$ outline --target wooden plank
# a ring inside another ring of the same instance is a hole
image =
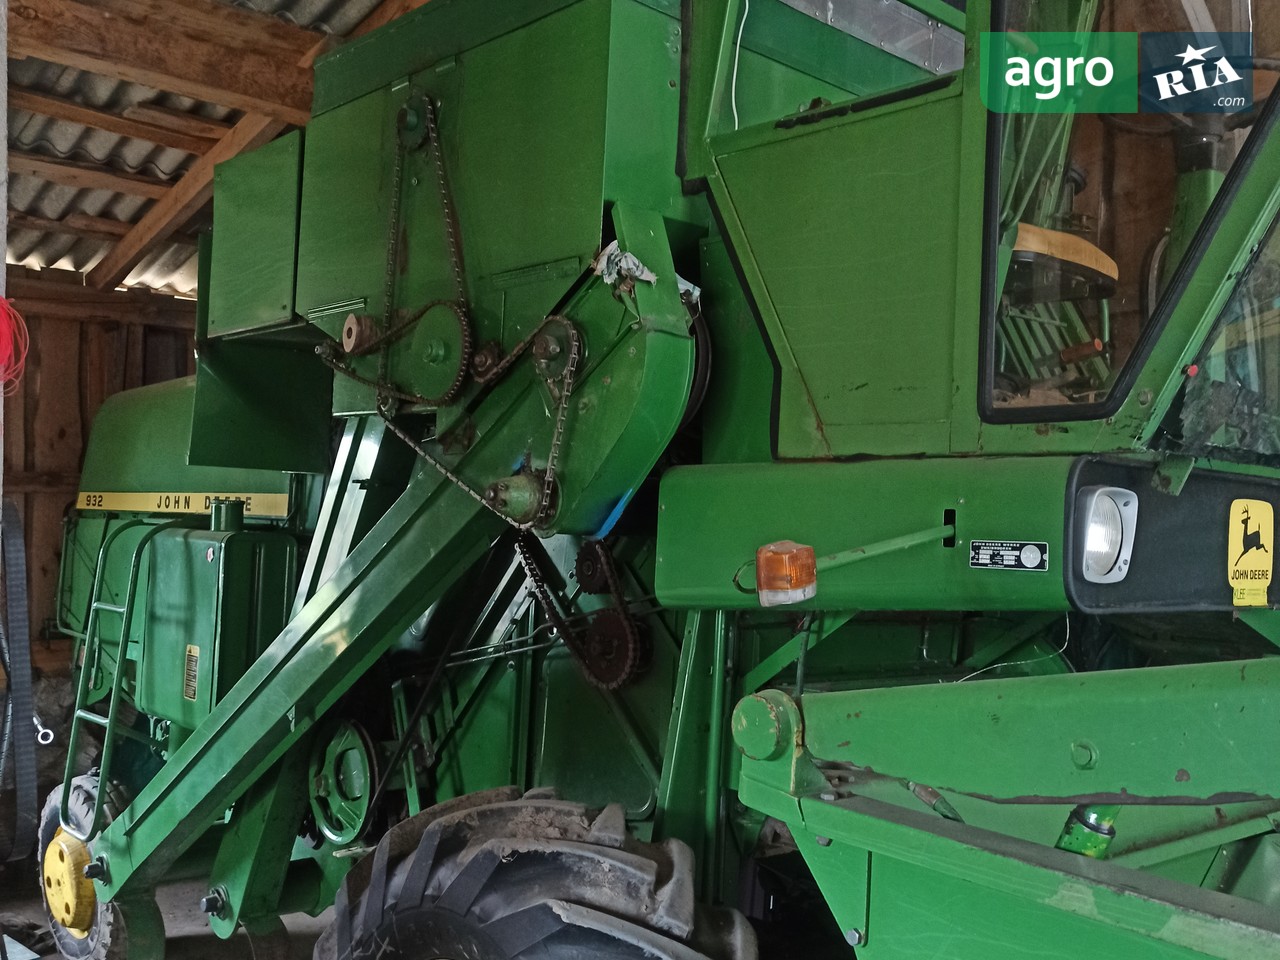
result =
[[[127,327],[126,336],[124,374],[124,389],[133,389],[143,384],[146,330],[140,326]]]
[[[267,44],[256,44],[240,36],[229,39],[224,31],[187,23],[187,3],[168,0],[157,5],[139,4],[126,13],[74,0],[13,0],[9,5],[9,48],[11,55],[29,56],[219,104],[272,117],[286,123],[305,124],[309,116],[312,86],[311,74]],[[276,20],[266,15],[228,6],[228,20],[238,19],[251,31]]]
[[[13,392],[3,398],[3,423],[0,427],[3,431],[3,450],[4,490],[9,493],[10,477],[27,470],[26,433],[26,419],[25,414],[27,383],[25,377]]]
[[[211,146],[208,140],[183,134],[167,128],[150,124],[120,115],[92,108],[61,97],[11,86],[9,90],[9,105],[11,109],[25,111],[133,138],[199,155]]]
[[[122,116],[159,127],[163,127],[192,137],[216,142],[232,130],[233,124],[189,113],[169,109],[150,104],[139,104],[125,108]]]
[[[156,199],[166,196],[170,189],[167,183],[158,179],[67,160],[44,157],[19,151],[9,150],[9,165],[10,175],[26,175],[36,177],[52,183],[83,189],[99,189]]]
[[[61,300],[44,300],[28,298],[14,298],[15,305],[24,316],[63,321],[72,321],[79,324],[92,323],[107,323],[185,331],[194,329],[194,311],[184,311],[154,307],[133,313],[119,306],[90,303],[78,303]]]
[[[162,22],[175,19],[184,33],[195,33],[216,37],[227,46],[239,46],[295,61],[322,37],[321,33],[270,15],[254,15],[253,11],[214,0],[93,0],[93,6],[110,11],[124,20]]]
[[[385,25],[393,20],[426,4],[430,0],[383,0],[385,1],[372,11],[351,33],[352,37],[359,36]]]
[[[182,332],[166,330],[150,330],[146,340],[144,364],[144,383],[163,382],[187,375],[187,359],[191,352],[188,346],[188,339]]]
[[[88,284],[100,289],[116,286],[154,245],[168,237],[183,226],[212,196],[214,167],[219,163],[271,140],[284,128],[285,124],[266,116],[251,114],[241,120],[229,134],[207,153],[198,159],[162,200],[153,205],[129,233],[119,241],[87,275]]]
[[[38,329],[33,336],[28,375],[33,385],[29,400],[35,408],[29,439],[32,471],[68,474],[78,472],[82,450],[82,425],[80,411],[80,328],[75,322],[41,318]],[[74,494],[66,490],[34,492],[28,495],[31,517],[28,562],[30,574],[33,634],[55,613],[54,604],[60,556],[63,512]]]
[[[83,431],[82,446],[87,446],[89,429],[95,415],[108,394],[107,380],[109,367],[110,338],[114,337],[120,329],[119,324],[82,324],[80,331],[81,342],[80,401],[80,417]]]
[[[73,651],[73,641],[70,637],[55,636],[45,639],[33,640],[31,647],[33,671],[41,678],[58,678],[70,676],[71,671],[71,658]],[[4,676],[0,674],[0,691],[4,691],[6,687]],[[48,725],[56,718],[46,717],[43,718]]]
[[[50,219],[11,209],[8,214],[10,230],[26,229],[65,234],[92,239],[117,239],[126,235],[133,226],[130,222],[95,216],[78,212],[69,214],[61,219]],[[169,238],[176,245],[195,247],[199,244],[197,238],[187,234],[180,234]],[[82,282],[82,275],[76,274],[78,284]]]
[[[6,494],[24,494],[38,492],[74,492],[78,490],[80,477],[78,472],[41,471],[16,471],[5,473],[4,484]]]
[[[123,236],[131,225],[125,222],[90,216],[85,214],[73,214],[60,220],[46,218],[11,209],[8,213],[8,225],[11,232],[17,230],[33,230],[46,233],[52,232],[92,239],[101,239]]]
[[[7,284],[8,294],[19,311],[26,317],[76,321],[82,323],[95,321],[166,328],[181,331],[194,330],[196,301],[138,290],[119,291],[113,290],[102,291],[80,285],[18,275],[10,268]]]

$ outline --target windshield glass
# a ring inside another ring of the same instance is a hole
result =
[[[993,289],[987,312],[984,415],[992,419],[1050,420],[1101,415],[1125,364],[1134,362],[1165,290],[1234,164],[1277,76],[1280,12],[1273,4],[1230,0],[1007,0],[1001,28],[1020,41],[1030,62],[1040,54],[1036,38],[1097,33],[1136,36],[1140,81],[1164,80],[1139,87],[1137,113],[1010,113],[996,117],[998,202],[991,213],[989,267]],[[1210,98],[1197,100],[1199,56],[1213,69],[1200,65]],[[1162,74],[1150,63],[1174,64]]]
[[[1165,424],[1165,446],[1193,455],[1245,461],[1280,457],[1280,232],[1273,222],[1268,237],[1242,275],[1198,361],[1196,375],[1187,379],[1182,393]]]

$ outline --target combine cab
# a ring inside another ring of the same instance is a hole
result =
[[[212,929],[280,947],[283,913],[336,911],[317,957],[746,959],[805,955],[893,960],[1265,958],[1280,955],[1280,768],[1268,760],[1280,722],[1280,624],[1270,598],[1280,477],[1280,131],[1271,90],[1280,22],[1269,5],[1161,0],[833,0],[438,0],[318,60],[312,123],[220,168],[202,270],[196,377],[118,395],[97,416],[63,555],[59,619],[77,641],[78,697],[70,753],[97,739],[100,764],[50,796],[41,825],[42,886],[61,952],[74,960],[160,957],[164,941],[152,891],[177,876],[203,878]],[[1257,108],[1225,113],[999,113],[982,100],[983,35],[1070,35],[1252,30]]]

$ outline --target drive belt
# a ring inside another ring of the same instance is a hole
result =
[[[3,727],[0,731],[0,778],[7,770],[6,764],[11,763],[14,773],[16,822],[8,844],[0,843],[0,860],[18,860],[30,855],[36,844],[38,798],[32,669],[31,665],[26,560],[22,524],[12,499],[4,498],[0,513],[0,551],[3,557],[4,575],[4,608],[0,623],[0,654],[6,681]]]

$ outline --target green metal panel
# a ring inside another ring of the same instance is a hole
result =
[[[656,587],[660,600],[671,605],[758,609],[752,564],[757,547],[786,538],[813,546],[819,557],[937,528],[955,510],[956,546],[946,547],[939,536],[932,542],[818,573],[817,597],[802,608],[882,610],[934,610],[967,609],[1042,610],[1067,609],[1062,577],[1065,485],[1071,461],[1065,458],[971,459],[869,461],[858,463],[724,465],[676,468],[663,476],[658,531],[659,559]],[[971,568],[968,541],[975,539],[1036,541],[1048,543],[1048,570],[1044,572]],[[745,570],[746,593],[734,586],[734,577]]]
[[[144,509],[166,509],[163,496],[190,492],[288,494],[291,488],[290,476],[279,472],[220,467],[191,466],[188,462],[196,378],[184,378],[120,393],[109,398],[99,410],[87,447],[81,478],[82,492],[157,493],[156,503]],[[190,513],[208,512],[202,497],[189,503]]]
[[[948,449],[952,398],[950,342],[954,308],[961,100],[953,89],[765,138],[758,144],[722,147],[712,188],[772,344],[779,368],[777,455],[784,457],[824,457],[829,455],[942,453]]]
[[[459,58],[464,81],[458,110],[465,135],[455,134],[459,161],[452,167],[469,275],[477,279],[517,268],[579,256],[591,257],[600,243],[611,8],[609,0],[585,0],[518,31],[476,47]],[[537,83],[523,82],[536,75]]]
[[[255,337],[207,341],[199,348],[188,462],[192,465],[265,471],[320,474],[326,471],[330,462],[332,373],[319,361],[307,343],[300,346],[262,341]]]
[[[610,34],[604,192],[607,201],[622,200],[663,214],[670,219],[706,224],[708,214],[702,197],[684,195],[676,171],[677,128],[679,123],[681,30],[678,15],[667,15],[632,0],[613,0],[609,26]],[[638,48],[652,52],[647,57],[628,55]]]
[[[396,19],[380,30],[343,45],[317,60],[313,114],[318,117],[335,108],[469,48],[507,34],[558,10],[572,6],[582,0],[531,0],[481,8],[466,0],[437,0]]]
[[[294,288],[303,133],[297,130],[261,148],[219,164],[214,175],[214,222],[212,276],[207,291],[209,306],[207,336],[217,337],[271,329],[294,324]]]
[[[831,727],[829,715],[813,717],[780,692],[772,691],[771,710],[763,711],[744,700],[735,713],[734,731],[739,747],[750,748],[760,737],[750,726],[774,726],[781,748],[742,760],[739,796],[745,804],[786,821],[834,908],[846,937],[859,944],[859,955],[909,959],[926,949],[943,950],[948,958],[1021,957],[1029,947],[1046,956],[1076,957],[1081,944],[1093,955],[1173,958],[1205,956],[1249,960],[1273,956],[1280,934],[1273,912],[1261,906],[1093,859],[859,794],[857,789],[833,787],[815,765],[807,749],[818,728]],[[867,852],[871,853],[871,892],[852,879],[865,875]],[[963,759],[976,768],[987,765],[968,754]],[[1202,702],[1212,702],[1213,690],[1200,694]],[[853,703],[841,710],[854,721]],[[983,755],[988,761],[1002,757],[999,752]],[[920,738],[897,741],[901,748]],[[925,700],[932,686],[919,691]]]
[[[741,287],[722,238],[714,237],[702,243],[702,279],[704,307],[714,369],[702,411],[704,462],[768,462],[771,458],[772,392],[764,388],[773,372],[762,330]]]
[[[1049,676],[806,695],[801,700],[807,726],[806,747],[823,760],[846,761],[944,789],[1007,802],[1126,802],[1226,804],[1280,798],[1280,779],[1254,756],[1234,749],[1237,744],[1260,742],[1278,722],[1275,691],[1280,682],[1280,657],[1260,660]],[[963,744],[979,736],[996,762],[974,763]],[[929,737],[913,736],[913,731],[932,730]]]
[[[325,331],[335,336],[346,314],[352,310],[380,315],[382,310],[392,167],[390,158],[395,142],[393,98],[389,87],[375,91],[339,110],[315,117],[309,126],[301,202],[296,301],[297,311],[313,321],[326,318]]]
[[[151,578],[145,610],[146,633],[143,638],[136,697],[137,708],[193,730],[223,697],[281,629],[287,617],[290,591],[296,580],[296,544],[290,535],[275,531],[231,531],[171,530],[157,536],[152,547]]]

